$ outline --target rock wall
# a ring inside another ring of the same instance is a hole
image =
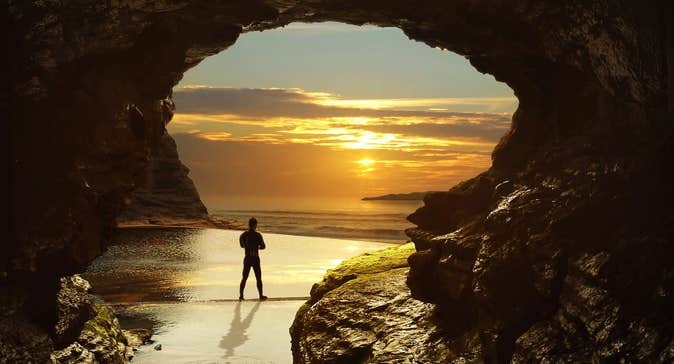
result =
[[[209,220],[207,209],[201,200],[194,184],[188,174],[189,170],[179,159],[176,143],[169,134],[165,133],[161,139],[158,149],[151,157],[142,186],[134,191],[130,198],[125,201],[125,205],[117,220],[118,224],[124,225],[145,224],[174,224],[200,222],[205,222]]]
[[[425,206],[410,217],[420,228],[410,233],[420,251],[411,257],[408,284],[414,297],[436,304],[454,330],[447,338],[487,362],[569,359],[609,360],[620,357],[658,361],[671,356],[672,268],[672,175],[674,100],[674,37],[672,5],[663,1],[598,1],[531,2],[523,0],[329,1],[181,1],[8,2],[8,104],[10,229],[0,265],[0,316],[19,327],[11,337],[0,333],[3,346],[41,362],[57,340],[51,330],[57,318],[54,302],[60,277],[80,271],[105,248],[124,202],[143,179],[152,150],[156,150],[172,113],[171,90],[186,69],[233,44],[240,32],[269,29],[295,21],[336,21],[399,27],[411,38],[464,55],[478,69],[508,84],[520,100],[511,129],[494,151],[491,170],[444,193],[427,195]]]

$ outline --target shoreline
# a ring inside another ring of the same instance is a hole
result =
[[[237,298],[227,299],[218,299],[196,300],[183,301],[173,300],[144,301],[132,302],[110,302],[106,301],[101,297],[94,294],[95,297],[101,301],[95,303],[102,306],[106,306],[114,308],[119,307],[121,308],[142,305],[164,305],[183,304],[187,303],[192,304],[204,304],[202,305],[214,304],[246,302],[276,302],[299,301],[305,302],[312,297],[309,296],[278,297],[269,297],[265,300],[261,300],[257,298],[253,298],[241,300]]]
[[[205,219],[168,219],[153,219],[117,222],[117,229],[132,228],[149,228],[154,227],[177,228],[209,228],[227,230],[244,230],[248,227],[233,221],[222,220],[211,216]]]
[[[229,222],[222,221],[218,222],[198,221],[179,221],[181,222],[169,223],[128,222],[117,223],[117,229],[123,230],[126,229],[147,229],[156,228],[179,229],[210,229],[225,230],[244,231],[248,228],[236,223],[227,224]],[[411,242],[409,238],[396,241],[381,239],[335,236],[330,235],[292,234],[270,231],[260,231],[263,233],[267,233],[280,235],[316,238],[325,238],[341,240],[350,240],[380,243],[392,245],[402,245]]]

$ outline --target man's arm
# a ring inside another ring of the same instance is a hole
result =
[[[260,250],[264,250],[266,247],[265,243],[263,239],[262,234],[259,234],[258,232],[260,240],[259,247]]]
[[[244,236],[246,233],[247,232],[243,232],[240,236],[239,240],[240,244],[240,247],[243,248],[245,247],[244,240]]]

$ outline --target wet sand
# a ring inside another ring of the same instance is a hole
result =
[[[152,338],[156,344],[142,346],[132,361],[134,363],[291,363],[289,326],[303,301],[256,301],[248,300],[242,302],[145,304],[115,308],[122,317],[121,323],[123,326],[134,319],[142,317],[156,322],[156,331]],[[162,350],[157,351],[152,348],[158,343],[162,344]]]
[[[123,328],[152,328],[154,344],[141,347],[133,361],[144,363],[291,363],[289,328],[297,310],[306,299],[313,284],[321,279],[326,270],[335,266],[345,259],[366,252],[390,247],[392,244],[263,233],[268,248],[260,253],[265,294],[271,299],[262,303],[255,300],[238,301],[238,287],[241,275],[243,252],[237,241],[241,231],[209,229],[173,228],[120,228],[114,245],[102,256],[95,260],[83,276],[92,284],[94,294],[113,307],[119,317]],[[257,299],[254,275],[251,271],[245,294],[247,298]],[[162,344],[162,351],[153,350],[155,344]]]

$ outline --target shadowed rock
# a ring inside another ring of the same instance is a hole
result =
[[[77,2],[11,2],[8,6],[8,117],[9,232],[0,263],[0,362],[46,361],[56,342],[52,330],[57,319],[56,298],[60,277],[79,272],[106,248],[125,200],[141,183],[153,151],[158,150],[173,109],[171,90],[188,68],[232,45],[242,31],[266,30],[297,21],[330,21],[400,27],[410,38],[465,55],[478,70],[510,85],[520,102],[510,130],[494,150],[491,170],[444,193],[427,194],[424,207],[410,218],[426,233],[437,236],[454,233],[453,240],[417,242],[420,252],[410,259],[409,285],[414,296],[435,303],[449,327],[458,318],[462,322],[447,334],[457,346],[451,353],[469,352],[476,361],[496,362],[537,360],[564,361],[672,361],[673,255],[674,206],[672,165],[674,125],[674,18],[670,2],[600,1],[547,2],[467,0],[441,1],[301,1],[153,2],[111,3],[90,0]],[[307,354],[323,345],[320,340],[304,341]],[[362,348],[376,347],[365,334]],[[364,348],[359,360],[366,360],[372,352]],[[299,351],[296,361],[312,360]],[[313,311],[317,321],[327,311]]]
[[[189,169],[181,163],[178,155],[176,143],[170,135],[167,133],[162,136],[158,150],[152,155],[142,187],[135,190],[117,220],[120,225],[147,224],[179,224],[183,222],[209,221],[208,212],[199,195],[193,182],[188,175]]]

